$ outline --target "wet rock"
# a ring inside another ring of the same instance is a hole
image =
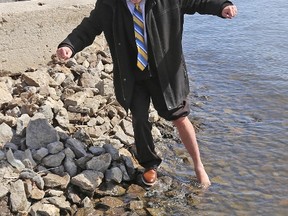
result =
[[[129,204],[129,207],[130,209],[135,211],[136,210],[143,209],[144,205],[143,201],[132,200]]]
[[[120,207],[124,205],[124,202],[118,198],[114,197],[104,197],[100,199],[101,204],[105,205],[111,208],[113,208]]]

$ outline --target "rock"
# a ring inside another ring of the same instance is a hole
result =
[[[125,133],[128,135],[133,137],[134,135],[134,133],[132,123],[124,119],[123,119],[120,124],[120,125]]]
[[[50,188],[54,188],[59,187],[63,189],[65,189],[70,181],[70,176],[68,175],[66,175],[62,177],[61,176],[50,173],[47,174],[47,175],[43,177],[43,179],[45,183],[45,187]]]
[[[89,150],[94,156],[98,156],[105,153],[105,149],[102,147],[95,146],[91,146],[89,149]]]
[[[51,197],[45,198],[45,201],[47,201],[52,204],[56,206],[61,209],[69,210],[69,211],[71,210],[70,205],[70,204],[67,200],[66,202],[66,198],[63,196],[54,196],[56,197]]]
[[[109,208],[114,208],[123,206],[124,205],[123,201],[122,201],[119,199],[115,197],[104,197],[100,199],[101,203],[102,204],[111,207]]]
[[[16,182],[12,182],[10,188],[10,197],[11,207],[11,211],[15,213],[22,211],[23,212],[27,211],[30,205],[26,197],[24,186],[24,183],[21,181],[23,180],[17,180]]]
[[[78,140],[71,138],[69,138],[66,142],[65,146],[71,149],[74,153],[76,157],[76,158],[80,158],[85,156],[87,154],[85,148],[84,144]]]
[[[35,200],[40,200],[44,198],[45,193],[42,189],[41,191],[38,187],[33,186],[30,196],[30,198],[34,199]]]
[[[47,69],[43,68],[33,72],[27,72],[22,74],[22,78],[27,85],[30,86],[40,87],[41,86],[48,86],[51,80],[51,78],[47,72]]]
[[[0,161],[4,159],[5,157],[5,153],[4,152],[0,150]]]
[[[8,89],[7,85],[3,82],[0,82],[0,96],[1,94],[0,101],[0,109],[4,103],[6,103],[10,102],[13,98],[13,97]]]
[[[106,170],[105,174],[105,178],[107,182],[112,181],[116,182],[117,183],[121,183],[122,181],[123,175],[121,169],[117,167],[113,167],[113,168]]]
[[[129,204],[129,208],[134,211],[136,210],[143,209],[144,205],[143,201],[132,200]]]
[[[74,159],[67,157],[66,157],[64,161],[64,167],[66,172],[72,177],[76,175],[77,173],[78,168],[77,167],[76,162],[75,164]]]
[[[1,150],[3,146],[8,142],[12,140],[13,134],[13,129],[6,124],[7,123],[2,123],[0,126],[0,148]]]
[[[42,190],[44,189],[44,182],[41,176],[32,170],[30,169],[26,169],[22,170],[22,171],[19,176],[20,179],[28,179],[35,183],[38,188]]]
[[[37,216],[41,215],[50,216],[60,216],[60,209],[55,206],[54,205],[40,202],[36,202],[38,203],[33,204],[30,209],[29,214],[32,216]]]
[[[59,141],[59,136],[56,130],[49,124],[47,119],[41,118],[36,118],[34,119],[32,118],[27,127],[26,132],[26,145],[31,149],[39,149],[37,148],[45,147],[50,143],[54,142]]]
[[[19,160],[14,158],[14,156],[11,150],[12,149],[9,149],[6,154],[7,161],[14,167],[19,171],[23,170],[25,167],[25,165]]]
[[[118,160],[120,159],[120,155],[118,150],[117,149],[112,146],[114,145],[108,144],[104,144],[103,147],[107,153],[108,153],[112,156],[112,160]]]
[[[114,138],[118,139],[123,143],[127,145],[130,145],[134,143],[134,138],[130,137],[124,133],[124,132],[120,126],[118,125],[116,125],[113,130],[115,134],[114,133]]]
[[[86,168],[89,169],[98,171],[103,172],[105,172],[107,170],[111,163],[112,159],[111,155],[109,153],[105,153],[105,154],[98,156],[93,157],[90,161],[87,162]]]
[[[32,168],[33,168],[37,165],[32,156],[30,149],[27,149],[24,151],[25,159],[29,160],[30,165],[31,163]]]
[[[0,188],[0,199],[1,199],[8,194],[9,190],[7,187],[1,185]]]
[[[95,171],[91,170],[84,170],[83,172],[75,176],[71,179],[71,183],[77,186],[85,191],[94,192],[97,187],[102,183],[102,180],[104,176],[102,172]]]
[[[32,155],[35,160],[40,161],[47,155],[49,154],[49,152],[47,148],[45,148],[43,147],[33,152]]]
[[[46,191],[46,195],[49,196],[53,197],[54,196],[60,196],[64,194],[64,192],[60,190],[49,189]]]
[[[63,152],[59,152],[59,153],[51,155],[49,155],[42,159],[42,164],[48,167],[57,167],[61,165],[63,160],[64,160],[65,156],[65,153]]]
[[[51,143],[47,145],[48,152],[51,154],[56,154],[60,152],[64,149],[64,146],[62,142],[58,141]]]

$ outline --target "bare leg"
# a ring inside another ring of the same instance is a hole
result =
[[[211,183],[202,163],[200,155],[200,153],[198,145],[194,128],[188,117],[181,117],[173,122],[177,129],[179,133],[179,135],[182,141],[188,152],[192,158],[194,164],[194,168],[198,182],[204,187],[208,187]]]

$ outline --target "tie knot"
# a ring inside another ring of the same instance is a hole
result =
[[[135,3],[135,7],[139,12],[140,8],[140,4],[139,3]]]

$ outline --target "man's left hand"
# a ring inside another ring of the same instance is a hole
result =
[[[228,5],[230,6],[226,6],[222,11],[222,17],[230,19],[236,16],[237,14],[237,7],[234,5]]]

